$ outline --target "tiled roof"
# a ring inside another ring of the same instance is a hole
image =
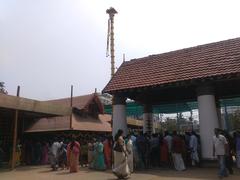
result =
[[[78,116],[79,115],[73,115],[72,121],[73,125],[73,130],[87,131],[104,132],[111,132],[112,130],[111,125],[108,123],[99,119],[98,119],[91,117],[86,117],[86,118]]]
[[[39,132],[58,131],[75,130],[82,131],[101,132],[110,132],[112,131],[111,126],[110,124],[100,119],[94,118],[90,116],[85,117],[74,114],[72,116],[72,128],[74,129],[70,129],[70,116],[60,116],[56,117],[46,118],[37,119],[28,126],[26,127],[25,132]]]
[[[111,132],[111,128],[110,124],[104,121],[99,118],[94,118],[93,116],[85,115],[79,115],[74,113],[74,111],[73,110],[72,119],[72,129],[70,129],[70,119],[71,115],[53,117],[36,119],[37,120],[29,122],[26,126],[25,132],[34,132],[53,131],[74,130],[86,131],[105,132]],[[89,108],[88,108],[91,103],[95,103],[98,105],[99,109],[99,113],[103,113],[103,106],[97,94],[90,94],[88,95],[81,96],[75,97],[73,97],[73,107],[81,110],[85,109],[84,110],[88,111]],[[70,103],[71,99],[69,98],[62,98],[64,99],[50,100],[46,102],[51,102],[51,104],[56,104],[61,105],[70,106]]]
[[[33,121],[30,121],[25,124],[25,132],[40,132],[55,131],[59,131],[70,130],[70,116],[56,116],[58,117],[43,118],[37,119]]]
[[[93,93],[94,94],[91,94],[80,96],[73,97],[73,99],[72,106],[76,108],[81,110],[83,109],[87,109],[88,105],[95,99],[97,104],[98,104],[100,112],[101,113],[103,113],[103,106],[97,94]],[[63,99],[58,99],[46,101],[47,102],[51,102],[53,104],[57,104],[61,105],[70,106],[71,102],[71,98],[61,98]]]
[[[214,77],[222,75],[231,74],[240,74],[240,38],[235,38],[237,39],[233,39],[207,44],[198,46],[174,51],[166,53],[135,59],[123,63],[110,81],[104,89],[103,92],[105,93],[120,90],[134,88],[151,86],[156,85],[160,85],[182,81],[204,78],[209,77]]]

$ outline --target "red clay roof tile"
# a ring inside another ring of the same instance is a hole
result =
[[[102,92],[107,93],[114,91],[133,88],[150,86],[154,85],[158,85],[180,81],[187,80],[230,74],[240,73],[240,38],[233,39],[217,42],[198,46],[174,51],[156,55],[150,55],[150,56],[132,60],[123,63],[110,81],[106,86]]]
[[[72,102],[73,100],[72,105],[73,107],[81,110],[83,109],[87,109],[89,104],[91,104],[94,100],[98,105],[100,113],[103,113],[103,105],[100,100],[98,96],[94,93],[92,94],[91,94],[80,96],[73,97]],[[51,102],[53,104],[57,104],[61,105],[70,106],[71,100],[70,96],[69,98],[66,98],[58,99],[45,101],[47,102]]]
[[[46,118],[37,119],[31,124],[26,128],[25,132],[37,132],[52,131],[71,130],[70,127],[70,115],[68,116],[61,116]],[[84,117],[86,116],[80,116],[76,114],[72,113],[72,124],[73,130],[85,131],[106,132],[111,132],[111,128],[110,124],[106,122],[99,118],[94,118],[90,116]],[[100,113],[103,113],[103,106],[98,97],[96,94],[90,94],[88,95],[73,97],[73,107],[81,110],[83,109],[87,109],[89,104],[93,102],[95,100],[99,107]],[[50,100],[46,102],[50,102],[54,104],[59,104],[63,105],[70,106],[70,98],[64,98],[62,99]]]
[[[94,118],[90,116],[86,117],[81,117],[77,115],[73,114],[72,117],[73,129],[70,129],[70,116],[62,116],[47,118],[36,119],[28,128],[26,128],[25,132],[39,132],[58,131],[75,130],[82,131],[103,132],[111,132],[112,130],[111,125],[107,122],[101,119]]]

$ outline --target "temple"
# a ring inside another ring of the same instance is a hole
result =
[[[25,124],[24,131],[26,133],[40,132],[69,131],[93,132],[101,132],[106,133],[112,131],[110,124],[100,119],[99,115],[104,113],[104,108],[97,95],[95,93],[87,95],[74,97],[72,99],[72,112],[67,115],[61,116],[50,117],[42,118],[35,119]],[[64,99],[59,99],[47,101],[46,102],[50,103],[55,105],[70,106],[71,98],[62,98]]]
[[[193,47],[141,58],[123,62],[115,74],[103,90],[103,93],[108,93],[114,95],[113,104],[113,135],[120,127],[127,135],[126,106],[126,99],[130,99],[142,105],[144,110],[143,119],[143,128],[144,132],[153,132],[152,114],[154,105],[158,105],[170,103],[186,102],[197,101],[198,105],[200,126],[200,131],[202,151],[202,157],[205,159],[212,159],[212,138],[214,128],[222,127],[223,125],[219,117],[219,101],[222,99],[240,97],[240,38],[227,40]]]

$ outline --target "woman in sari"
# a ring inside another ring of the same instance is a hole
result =
[[[49,159],[48,155],[49,151],[49,147],[47,142],[44,142],[42,150],[42,155],[41,164],[45,165],[48,164],[48,157]]]
[[[162,166],[167,166],[169,163],[169,157],[168,142],[162,137],[161,136],[160,147],[160,162]]]
[[[68,145],[67,148],[67,155],[68,167],[70,168],[70,172],[76,172],[78,171],[79,159],[80,149],[80,145],[77,141],[73,139]]]
[[[126,148],[128,155],[128,165],[131,173],[133,173],[133,166],[134,168],[133,161],[133,141],[131,139],[131,135],[128,135],[126,141]]]
[[[115,136],[114,141],[115,139],[114,148],[114,162],[113,173],[120,179],[127,178],[130,174],[130,172],[127,160],[127,153],[123,137],[123,132],[120,128]]]
[[[16,147],[16,164],[17,166],[20,165],[21,161],[22,147],[20,143],[20,141],[19,139]]]
[[[81,151],[80,157],[80,161],[81,167],[86,167],[88,163],[88,145],[85,140],[82,140]]]
[[[105,163],[108,169],[110,169],[112,165],[112,137],[110,136],[103,142],[104,148],[104,153]]]
[[[95,154],[94,169],[99,170],[105,170],[106,168],[104,160],[104,155],[103,151],[104,147],[101,141],[99,140],[101,139],[98,139],[95,145]]]
[[[89,168],[93,168],[93,163],[94,151],[94,147],[93,140],[91,140],[88,144],[88,164]]]

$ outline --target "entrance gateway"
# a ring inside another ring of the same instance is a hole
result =
[[[114,136],[118,129],[123,129],[127,134],[126,110],[126,99],[129,98],[143,105],[144,109],[144,132],[152,132],[152,106],[167,103],[173,103],[195,101],[197,100],[199,109],[200,131],[202,153],[202,157],[207,160],[212,159],[212,139],[214,132],[214,128],[223,127],[218,116],[218,103],[220,99],[240,97],[240,38],[236,38],[228,40],[202,45],[161,54],[145,57],[124,62],[103,90],[103,93],[108,93],[114,95],[113,104],[113,134]]]

